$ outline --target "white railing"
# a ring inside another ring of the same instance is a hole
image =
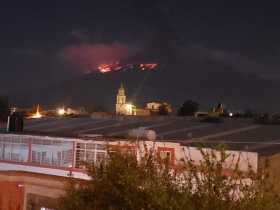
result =
[[[28,162],[28,157],[29,143],[29,139],[27,138],[23,138],[14,136],[10,137],[6,136],[2,136],[4,137],[0,138],[0,159],[7,160],[24,162]]]
[[[99,164],[106,158],[107,154],[107,144],[99,142],[88,142],[84,143],[76,142],[75,159],[75,168],[85,169],[82,162],[85,161],[89,162],[93,162],[98,165]]]
[[[93,162],[99,164],[106,158],[107,154],[107,144],[103,142],[92,141],[88,140],[72,139],[50,137],[38,136],[16,135],[5,134],[0,134],[0,160],[4,160],[29,163],[50,166],[57,166],[66,168],[85,169],[82,162],[84,161]],[[76,150],[73,153],[73,148]]]
[[[34,163],[41,164],[58,166],[67,167],[72,167],[73,151],[73,142],[60,140],[45,139],[39,138],[35,137],[37,138],[32,139],[32,144],[31,148],[32,155],[31,162]]]

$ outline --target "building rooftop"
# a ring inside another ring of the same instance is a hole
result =
[[[46,117],[38,119],[28,119],[24,121],[24,134],[49,135],[67,137],[78,137],[84,134],[90,134],[95,136],[97,140],[108,139],[112,140],[113,138],[126,139],[129,130],[141,127],[145,127],[155,131],[157,135],[157,141],[175,142],[179,142],[183,145],[192,146],[198,146],[208,147],[223,140],[231,150],[244,150],[253,152],[257,152],[261,155],[265,156],[269,156],[280,152],[280,132],[279,125],[262,125],[254,124],[252,119],[229,119],[223,123],[209,123],[193,122],[196,120],[191,120],[184,118],[160,118],[146,117],[140,118],[136,116],[124,117],[120,116],[111,118],[96,119],[88,118],[66,118]],[[6,128],[6,124],[1,124],[0,130],[5,132]]]

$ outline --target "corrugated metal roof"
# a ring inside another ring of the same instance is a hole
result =
[[[211,123],[189,122],[176,121],[172,120],[156,121],[132,120],[126,120],[125,118],[111,119],[72,118],[45,117],[40,119],[29,119],[24,121],[24,129],[25,133],[32,132],[51,133],[75,135],[87,133],[88,134],[100,134],[106,136],[114,136],[125,137],[130,129],[142,127],[154,130],[157,134],[157,139],[162,141],[179,142],[184,145],[188,145],[193,146],[198,145],[208,147],[221,141],[225,141],[229,148],[229,149],[240,150],[245,150],[258,152],[262,155],[270,155],[280,152],[280,126],[276,125],[261,125],[245,123]],[[1,124],[0,129],[4,132],[6,128],[6,124]]]

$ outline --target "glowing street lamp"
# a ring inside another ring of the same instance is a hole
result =
[[[65,112],[64,108],[64,104],[62,104],[62,108],[60,110],[59,108],[59,112],[58,110],[59,115],[63,115]]]
[[[61,109],[57,112],[61,115],[62,115],[66,112],[62,109]]]
[[[132,105],[131,104],[127,104],[126,106],[126,110],[127,109],[129,114],[131,115],[132,113]]]

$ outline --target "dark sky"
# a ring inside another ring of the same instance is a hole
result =
[[[204,63],[208,60],[210,66],[202,65],[199,69],[202,74],[211,74],[211,69],[216,69],[215,62],[240,75],[248,75],[266,84],[280,81],[279,60],[280,52],[280,20],[279,5],[274,1],[261,1],[257,0],[249,1],[219,1],[199,0],[195,1],[181,0],[174,1],[168,0],[125,0],[101,1],[25,0],[7,0],[1,1],[0,14],[0,56],[0,95],[46,86],[64,79],[71,78],[97,68],[98,65],[122,60],[126,62],[151,61],[161,63],[181,62],[182,70],[191,68],[188,61],[193,60]],[[236,86],[228,87],[230,89],[238,88],[238,80],[236,80]]]

